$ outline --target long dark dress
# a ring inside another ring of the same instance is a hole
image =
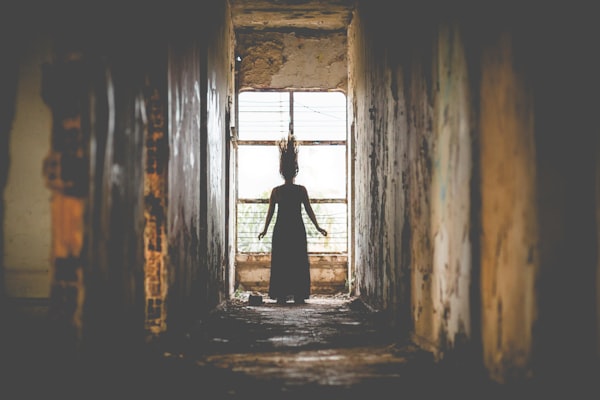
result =
[[[271,270],[269,289],[269,297],[273,299],[284,299],[288,296],[294,296],[294,300],[308,299],[310,292],[310,269],[307,248],[307,238],[301,210],[302,204],[306,192],[303,186],[292,184],[286,184],[275,188],[275,200],[277,204],[277,215],[272,237]]]

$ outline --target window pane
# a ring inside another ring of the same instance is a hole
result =
[[[294,134],[298,140],[314,142],[329,140],[346,141],[346,96],[341,92],[294,92]],[[346,145],[316,144],[300,145],[298,158],[299,172],[295,182],[306,187],[311,199],[346,199]],[[238,116],[239,120],[238,135],[239,140],[268,141],[278,141],[287,135],[289,129],[290,113],[290,92],[244,92],[239,95]],[[272,188],[284,182],[279,173],[279,153],[277,145],[242,145],[237,146],[237,197],[243,199],[268,199]],[[308,249],[310,253],[347,252],[347,203],[316,203],[312,202],[319,224],[329,232],[326,238],[317,232],[304,209],[303,216],[307,232]],[[237,203],[237,252],[271,252],[272,231],[276,220],[275,214],[265,238],[259,241],[257,237],[263,226],[268,204]]]
[[[242,92],[239,96],[239,110],[238,114],[239,122],[238,138],[241,140],[278,140],[288,134],[290,121],[289,98],[289,93],[285,92]]]
[[[294,92],[294,135],[300,140],[346,140],[346,98],[344,94],[339,92]]]
[[[258,241],[258,235],[262,230],[264,226],[265,218],[268,207],[268,204],[252,204],[238,203],[237,208],[237,252],[271,252],[271,246],[272,234],[274,223],[274,218],[270,225],[266,236],[262,239]]]
[[[316,146],[304,146],[299,147],[298,159],[299,167],[299,172],[295,182],[305,186],[311,198],[331,198],[344,199],[346,192],[345,163],[345,146],[338,145]],[[239,145],[238,150],[238,197],[246,199],[268,199],[271,189],[276,186],[283,184],[283,179],[279,173],[279,152],[277,146],[251,145]]]
[[[272,188],[283,183],[283,181],[279,173],[279,152],[277,146],[249,145],[240,145],[238,148],[238,198],[268,199]]]
[[[304,145],[299,147],[298,159],[299,167],[299,172],[295,182],[305,186],[311,198],[339,198],[344,199],[346,196],[346,175],[345,146],[337,145],[310,146]]]
[[[318,233],[303,208],[303,218],[307,233],[308,251],[312,253],[331,252],[345,252],[347,248],[347,235],[346,204],[313,204],[312,206],[321,227],[328,231],[328,235],[325,237]],[[276,210],[266,235],[262,240],[258,240],[257,236],[263,228],[268,204],[249,204],[239,203],[237,210],[237,252],[271,252],[272,233],[276,218]]]
[[[321,203],[317,204],[311,204],[320,226],[328,232],[327,237],[323,236],[317,231],[303,209],[303,217],[307,233],[308,252],[345,252],[347,249],[347,223],[346,214],[347,204],[340,204]]]

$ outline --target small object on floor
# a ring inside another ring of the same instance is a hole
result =
[[[286,304],[286,300],[288,299],[285,298],[278,298],[277,300],[277,304],[281,305],[285,305]]]
[[[248,298],[248,304],[253,306],[260,305],[263,303],[263,298],[261,295],[257,294],[250,294]]]

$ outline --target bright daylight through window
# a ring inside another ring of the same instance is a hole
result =
[[[272,188],[284,182],[279,173],[279,156],[277,141],[287,136],[288,132],[293,133],[299,145],[298,161],[299,171],[295,182],[307,188],[313,207],[320,225],[330,233],[325,237],[318,233],[303,209],[303,215],[306,227],[309,253],[347,253],[347,191],[346,100],[345,94],[338,92],[241,92],[239,97],[237,156],[237,230],[236,240],[238,253],[262,253],[271,251],[272,223],[265,238],[259,241],[257,236],[262,228],[268,205],[268,199]]]

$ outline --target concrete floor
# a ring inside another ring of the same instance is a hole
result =
[[[199,321],[184,339],[160,341],[133,359],[107,357],[106,362],[92,365],[78,362],[67,368],[61,355],[48,356],[48,343],[44,341],[44,325],[37,320],[12,322],[3,328],[2,367],[0,390],[11,394],[10,398],[34,398],[55,394],[63,398],[108,398],[213,399],[226,398],[275,399],[308,398],[319,399],[364,398],[441,398],[539,398],[541,388],[532,386],[508,387],[488,382],[480,368],[469,368],[463,363],[434,363],[430,354],[420,350],[407,341],[400,341],[390,328],[385,326],[385,318],[369,309],[360,300],[344,296],[312,296],[304,305],[279,305],[267,298],[260,305],[249,305],[247,293],[224,304],[204,321]],[[575,388],[569,388],[570,394],[576,393]]]

